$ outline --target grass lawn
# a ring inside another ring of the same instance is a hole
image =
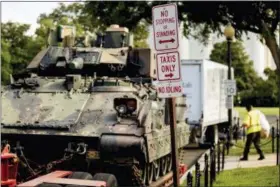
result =
[[[213,186],[215,187],[222,186],[276,186],[278,185],[279,177],[279,166],[266,166],[268,167],[250,168],[242,168],[230,170],[226,170],[220,173],[217,177],[215,182]]]
[[[230,170],[225,170],[216,175],[216,181],[213,183],[213,187],[235,186],[276,186],[278,185],[279,177],[279,166],[266,166],[268,167],[250,168],[241,168]],[[203,173],[201,173],[200,184],[201,187],[203,187],[204,186],[204,182]],[[182,187],[186,187],[186,181],[180,186]],[[195,186],[195,178],[193,178],[193,186]],[[210,180],[207,185],[210,186]],[[194,174],[193,172],[193,176],[195,176]]]
[[[243,152],[245,145],[245,141],[241,140],[238,140],[236,144],[236,146],[232,146],[229,151],[229,156],[240,156],[244,153]],[[272,153],[272,145],[271,138],[266,138],[268,139],[261,139],[261,147],[262,151],[266,154],[267,153]],[[257,154],[257,153],[253,144],[252,143],[249,155]],[[275,142],[274,146],[276,151],[276,140],[275,138]]]
[[[259,110],[265,114],[263,115],[277,115],[278,117],[279,113],[279,108],[277,107],[253,107],[258,110]],[[243,120],[244,117],[247,112],[245,108],[246,107],[235,107],[234,109],[238,111],[239,113],[240,118]]]

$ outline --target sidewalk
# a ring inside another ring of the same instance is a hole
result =
[[[249,161],[239,161],[240,157],[241,156],[225,156],[225,161],[224,170],[228,170],[240,168],[251,168],[269,166],[276,166],[276,153],[272,154],[267,154],[265,155],[265,159],[260,161],[256,159],[260,158],[259,157],[259,155],[249,155],[248,160]],[[202,158],[199,162],[200,164],[200,168],[203,169],[204,169],[204,161]],[[222,162],[222,157],[220,161]]]
[[[276,153],[272,153],[274,154],[265,154],[265,159],[260,161],[256,159],[260,158],[259,157],[259,155],[250,155],[249,153],[248,161],[239,161],[240,157],[241,156],[225,156],[225,159],[224,170],[229,170],[241,168],[254,168],[268,166],[276,166]],[[188,172],[194,172],[195,170],[195,166],[192,166],[180,179],[180,184],[182,184],[185,180]],[[202,156],[199,160],[200,167],[200,171],[203,172],[205,163],[204,162],[204,156]],[[222,172],[222,164],[219,166],[221,167],[220,169]],[[222,158],[221,157],[220,162],[222,162]],[[217,165],[217,161],[216,159],[216,163]]]
[[[259,155],[249,155],[248,160],[249,161],[239,161],[240,156],[226,156],[225,159],[225,164],[224,169],[227,170],[239,168],[251,168],[267,166],[276,166],[276,153],[272,154],[267,154],[265,155],[265,159],[260,161],[256,159],[260,158],[259,157]]]

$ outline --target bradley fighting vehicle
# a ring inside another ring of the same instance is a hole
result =
[[[38,53],[28,66],[24,74],[11,76],[11,83],[8,88],[2,91],[2,115],[1,128],[2,144],[9,144],[12,152],[16,152],[20,159],[19,178],[24,181],[30,177],[59,168],[94,173],[100,171],[114,174],[121,181],[122,176],[129,178],[120,168],[136,168],[140,171],[142,179],[148,184],[169,172],[171,168],[170,132],[168,107],[165,99],[159,99],[152,84],[156,76],[155,65],[155,56],[152,50],[148,48],[132,48],[132,36],[127,29],[112,24],[103,34],[98,34],[96,39],[92,42],[88,36],[76,43],[74,28],[62,26],[50,33],[49,41],[50,45]],[[185,107],[184,98],[176,98],[177,144],[179,149],[189,143],[189,130],[184,118]]]

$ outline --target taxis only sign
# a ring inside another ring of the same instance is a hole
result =
[[[177,80],[181,80],[180,61],[179,54],[176,50],[176,52],[165,53],[161,53],[157,54],[157,76],[158,81],[166,81]]]

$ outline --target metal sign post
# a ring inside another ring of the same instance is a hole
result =
[[[173,180],[174,187],[179,187],[180,184],[178,166],[178,150],[176,142],[177,142],[176,135],[177,131],[176,130],[176,122],[175,115],[176,117],[175,104],[175,99],[173,98],[168,98],[169,109],[170,115],[170,124],[171,142],[171,148],[172,162]]]
[[[176,118],[175,101],[175,97],[179,97],[182,96],[183,89],[181,79],[181,66],[180,55],[178,50],[179,46],[178,25],[177,4],[166,4],[153,7],[152,11],[153,19],[154,45],[157,52],[156,58],[157,66],[157,78],[158,84],[156,85],[157,89],[158,97],[163,98],[168,98],[167,101],[170,118],[171,147],[172,158],[172,162],[173,180],[174,187],[178,187],[179,185],[178,158],[177,160],[178,153],[176,137]]]

